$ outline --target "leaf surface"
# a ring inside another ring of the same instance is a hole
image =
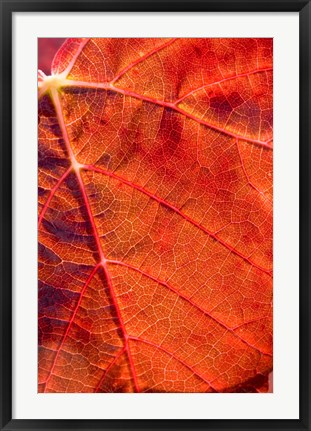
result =
[[[67,39],[53,60],[51,77],[39,74],[39,392],[259,392],[268,390],[268,377],[272,366],[272,39]]]

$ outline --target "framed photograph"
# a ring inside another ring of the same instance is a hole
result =
[[[1,430],[64,429],[146,429],[248,429],[252,430],[289,429],[310,430],[310,309],[309,278],[310,215],[309,211],[310,129],[310,1],[207,1],[203,2],[19,1],[1,0],[1,129]]]

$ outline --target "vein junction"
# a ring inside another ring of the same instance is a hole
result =
[[[79,163],[76,158],[71,147],[65,123],[63,116],[59,92],[63,87],[76,87],[91,88],[117,92],[124,95],[140,99],[144,101],[154,103],[160,106],[167,107],[187,116],[192,119],[229,135],[266,147],[270,149],[270,142],[265,142],[249,139],[231,134],[228,131],[220,129],[194,117],[182,109],[178,107],[178,103],[185,99],[183,98],[173,103],[157,100],[125,90],[115,87],[113,83],[96,83],[68,80],[67,78],[69,71],[67,70],[60,75],[45,76],[41,71],[39,75],[39,97],[49,94],[56,110],[58,120],[64,139],[71,165],[69,169],[64,175],[62,181],[65,179],[70,171],[74,172],[76,176],[87,212],[88,213],[99,256],[99,262],[92,273],[92,277],[100,266],[103,268],[113,303],[122,332],[124,343],[123,349],[118,353],[117,359],[122,353],[127,353],[136,392],[140,392],[136,371],[130,349],[129,340],[131,339],[139,341],[138,337],[132,337],[127,333],[108,270],[108,263],[126,265],[121,262],[107,260],[104,255],[86,191],[81,176],[81,170],[97,170],[94,167]],[[236,254],[241,258],[262,271],[271,275],[271,271],[261,268],[249,259],[240,254],[233,248],[224,243],[213,233],[205,230],[208,234],[228,248],[231,252]],[[134,185],[137,189],[155,199],[161,204],[166,205],[182,216],[186,218],[179,210],[163,200],[151,194],[142,188]],[[117,180],[123,182],[130,186],[134,186],[129,181],[111,173],[102,171],[106,175],[113,177]],[[227,327],[221,321],[216,322],[224,327],[228,330],[234,333],[234,331]],[[51,375],[58,356],[57,353],[50,375]],[[80,299],[77,306],[78,307],[85,289],[81,293]],[[69,323],[65,336],[69,331],[71,322]],[[247,344],[244,340],[235,334],[240,339]],[[57,187],[62,183],[59,180]],[[257,351],[256,347],[249,346]],[[47,201],[50,202],[52,194]],[[208,316],[216,320],[212,315]],[[52,190],[55,194],[56,188]],[[201,230],[205,228],[198,226]],[[63,339],[59,352],[64,341]],[[71,321],[74,319],[74,313]],[[40,219],[42,220],[44,213]]]

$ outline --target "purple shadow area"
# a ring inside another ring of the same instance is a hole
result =
[[[51,69],[52,61],[56,53],[60,47],[64,42],[67,38],[38,38],[38,69],[42,70],[46,75],[51,75]]]

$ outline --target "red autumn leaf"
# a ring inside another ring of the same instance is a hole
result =
[[[272,368],[272,39],[149,39],[68,39],[54,58],[51,76],[39,75],[39,392],[260,392],[268,390],[268,376]]]

